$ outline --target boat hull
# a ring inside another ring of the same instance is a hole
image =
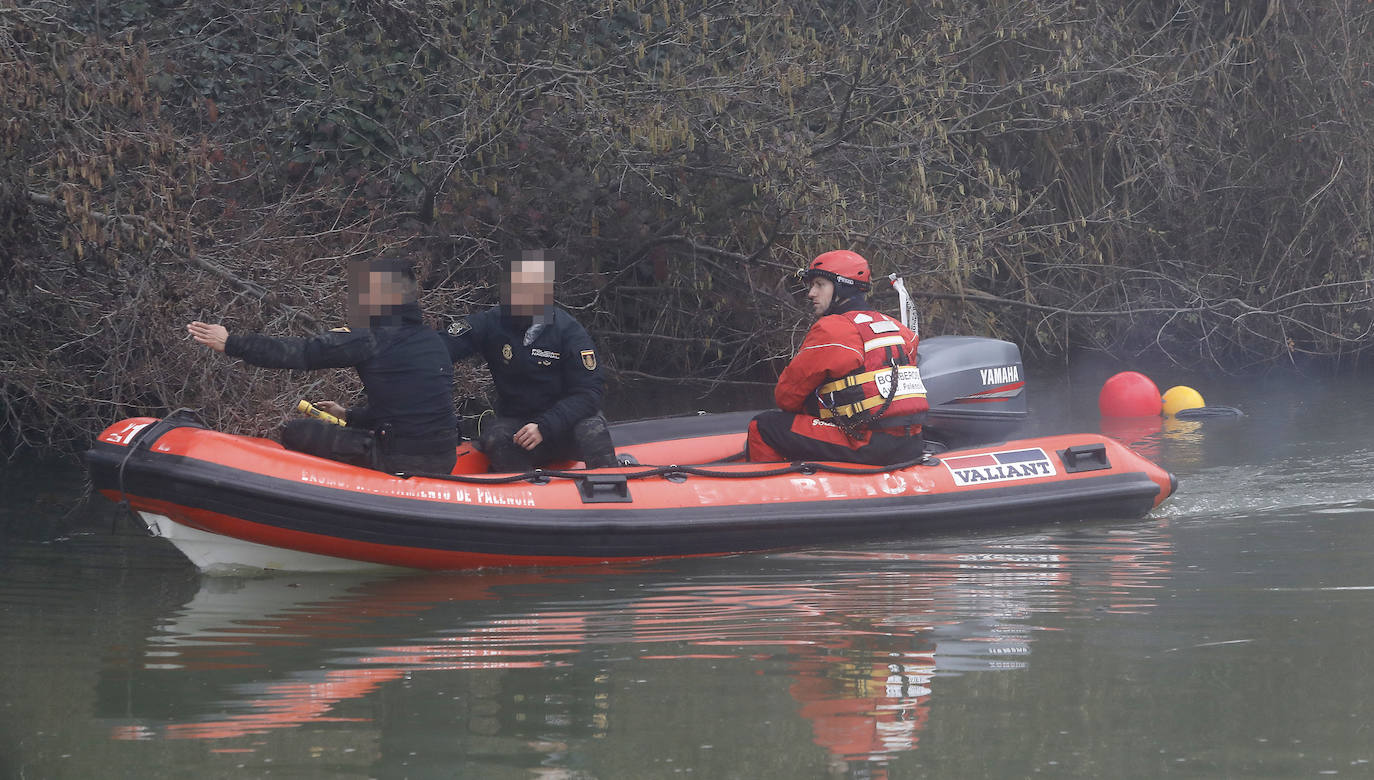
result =
[[[168,516],[140,509],[136,513],[152,535],[165,539],[172,544],[199,569],[208,573],[226,575],[264,571],[284,571],[317,573],[336,572],[366,572],[407,571],[410,567],[400,567],[303,551],[289,548],[256,543],[224,534],[203,530],[187,523],[184,510],[172,509],[172,513],[183,517],[182,522],[174,521]]]
[[[656,469],[649,466],[549,473],[533,480],[487,475],[401,478],[287,451],[272,442],[143,418],[111,426],[87,455],[95,488],[114,501],[124,501],[203,570],[251,568],[322,571],[382,566],[445,570],[508,566],[558,566],[760,551],[1033,523],[1142,517],[1174,490],[1172,476],[1112,440],[1095,434],[1048,437],[943,453],[939,461],[887,472],[851,464],[720,464],[704,468]],[[687,434],[675,440],[671,424],[659,441],[643,436],[619,449],[638,458],[738,450],[743,434],[701,433],[698,423],[677,426]]]

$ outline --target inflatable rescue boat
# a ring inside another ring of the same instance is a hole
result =
[[[466,441],[451,475],[392,475],[289,451],[276,442],[210,430],[191,414],[123,420],[104,430],[86,456],[94,487],[110,500],[127,504],[154,534],[168,539],[202,570],[278,569],[300,571],[352,570],[377,566],[445,570],[508,566],[565,566],[838,544],[940,531],[1143,516],[1174,492],[1174,476],[1110,438],[1094,433],[1011,439],[1028,414],[1020,352],[1008,342],[968,337],[935,337],[921,342],[919,364],[932,407],[926,428],[929,454],[923,460],[887,468],[828,462],[754,463],[739,461],[751,412],[661,418],[611,426],[623,467],[588,470],[576,464],[518,474],[488,474],[486,459]]]

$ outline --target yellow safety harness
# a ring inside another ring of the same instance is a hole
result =
[[[822,403],[818,414],[823,420],[834,417],[855,418],[877,407],[886,407],[899,400],[925,397],[926,393],[916,366],[906,365],[891,365],[877,369],[849,375],[820,386],[816,392],[823,397],[851,388],[858,387],[870,382],[874,385],[872,393],[855,402],[827,406]],[[885,395],[881,384],[883,375],[889,378],[887,394]],[[904,384],[907,388],[906,392],[901,391]],[[881,411],[873,417],[882,416]]]

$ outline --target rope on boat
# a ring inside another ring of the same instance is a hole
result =
[[[796,461],[773,468],[741,471],[726,471],[691,465],[675,465],[653,466],[641,471],[610,475],[632,480],[660,477],[671,479],[684,479],[690,475],[710,478],[747,479],[779,476],[794,473],[806,475],[825,473],[853,475],[870,475],[902,470],[921,465],[931,466],[938,465],[939,459],[924,453],[921,457],[890,465],[874,466],[850,466],[808,461]],[[487,476],[414,472],[399,472],[395,475],[407,480],[414,477],[470,484],[498,485],[526,481],[541,485],[555,479],[583,479],[592,474],[589,470],[536,469],[527,472],[498,476]],[[121,460],[118,472],[118,487],[121,497],[120,504],[132,513],[124,488],[124,468],[131,456],[157,439],[164,430],[185,426],[209,428],[197,411],[187,408],[180,408],[138,433]]]
[[[796,461],[776,468],[741,471],[725,471],[689,465],[668,465],[651,467],[642,471],[611,475],[622,476],[627,480],[642,479],[660,476],[667,478],[692,475],[712,478],[745,479],[779,476],[792,473],[807,475],[818,473],[829,473],[853,475],[870,475],[902,470],[920,465],[937,465],[940,461],[929,454],[922,457],[890,465],[878,466],[847,466],[805,461]],[[555,479],[578,479],[587,477],[590,472],[583,470],[557,470],[535,469],[527,472],[502,476],[486,476],[408,472],[401,472],[396,475],[405,478],[417,477],[471,484],[507,484],[524,481],[542,484]]]

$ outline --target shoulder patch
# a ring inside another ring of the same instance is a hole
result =
[[[597,365],[596,356],[594,350],[589,349],[580,351],[582,363],[588,371],[592,371],[596,369]]]
[[[466,319],[453,321],[448,327],[447,330],[448,335],[456,337],[461,335],[471,330],[471,326]]]
[[[860,324],[872,322],[874,318],[864,313],[859,313],[851,320],[856,324]]]

